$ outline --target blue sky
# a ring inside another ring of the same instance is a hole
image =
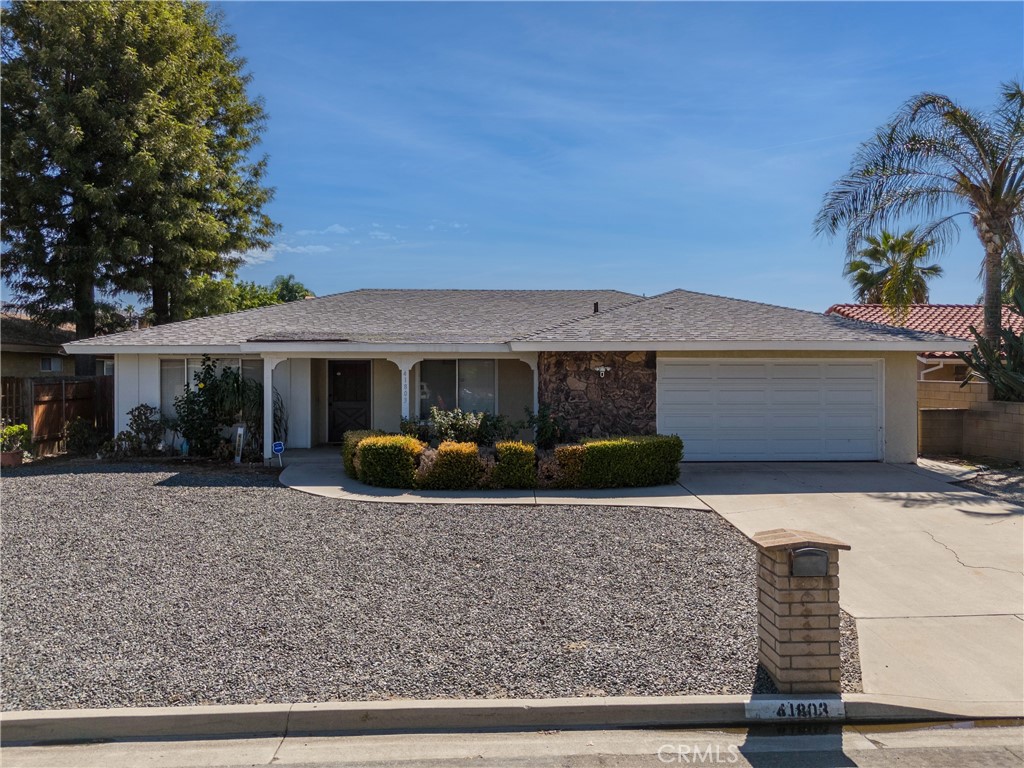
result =
[[[853,299],[842,273],[843,243],[814,239],[811,225],[825,190],[846,169],[854,150],[910,96],[931,89],[982,109],[996,103],[999,83],[1024,73],[1024,3],[518,3],[328,3],[229,2],[221,6],[270,116],[263,147],[270,154],[270,182],[278,191],[269,212],[284,226],[273,249],[239,274],[264,283],[278,273],[293,273],[319,295],[361,287],[612,288],[650,294],[677,287],[816,310]],[[973,302],[979,294],[980,247],[966,219],[960,244],[941,258],[947,275],[932,284],[933,302]]]

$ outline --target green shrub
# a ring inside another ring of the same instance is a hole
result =
[[[444,410],[432,407],[430,413],[430,422],[432,426],[431,436],[443,442],[475,442],[479,428],[486,414],[474,412],[465,412],[460,409]]]
[[[637,487],[661,485],[675,482],[679,475],[679,463],[682,459],[683,447],[681,439],[677,436],[652,435],[586,440],[581,446],[583,450],[580,480],[583,488]]]
[[[527,418],[524,426],[534,429],[535,441],[537,447],[544,449],[552,449],[560,442],[564,442],[570,438],[568,427],[558,416],[552,414],[549,405],[541,405],[535,415],[527,407],[525,411]]]
[[[583,481],[584,445],[572,444],[555,447],[554,455],[557,471],[553,486],[563,488],[584,488]]]
[[[65,426],[65,445],[68,452],[77,456],[94,456],[99,450],[104,441],[102,437],[92,424],[84,418],[77,417]]]
[[[415,472],[418,460],[426,446],[423,442],[404,435],[367,436],[357,443],[355,462],[359,480],[373,486],[396,488],[414,488]]]
[[[492,486],[496,488],[524,489],[535,488],[537,484],[536,455],[535,446],[518,441],[506,441],[495,444],[497,463],[493,471],[491,481]]]
[[[12,424],[8,425],[0,422],[0,447],[4,452],[27,451],[31,448],[31,436],[29,428],[26,424]]]
[[[368,437],[383,435],[383,432],[371,430],[353,430],[344,433],[342,441],[342,456],[345,473],[350,477],[354,479],[358,476],[355,464],[355,460],[357,447],[360,441]]]
[[[480,458],[477,444],[470,442],[444,441],[438,447],[435,454],[421,469],[416,478],[418,486],[425,489],[440,490],[460,490],[477,488],[484,471],[484,465]]]
[[[474,441],[480,446],[493,446],[500,441],[511,441],[516,439],[520,431],[526,426],[524,422],[518,422],[511,420],[508,416],[483,413]]]

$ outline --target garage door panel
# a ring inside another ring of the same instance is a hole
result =
[[[692,460],[877,460],[880,456],[880,363],[868,362],[798,361],[737,362],[732,360],[695,362],[669,359],[658,359],[658,430],[681,435],[685,443],[685,455]]]

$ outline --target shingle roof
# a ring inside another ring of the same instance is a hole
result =
[[[888,308],[880,304],[836,304],[826,310],[826,314],[840,316],[862,321],[882,324],[941,334],[972,341],[971,326],[981,330],[983,323],[983,305],[943,304],[910,304],[908,315],[903,323],[897,323]],[[1002,309],[1002,327],[1011,329],[1016,333],[1024,333],[1024,318],[1010,311],[1005,305]],[[925,353],[928,357],[955,357],[954,353],[941,351]]]
[[[56,348],[74,339],[74,332],[59,328],[51,328],[24,317],[7,313],[0,313],[0,342],[5,347],[11,345],[40,347],[40,346]]]
[[[602,311],[640,300],[639,296],[613,290],[474,290],[364,289],[211,317],[204,317],[81,341],[105,346],[234,345],[249,341],[342,341],[380,343],[500,343],[592,313],[595,301]]]
[[[876,349],[893,342],[933,343],[941,349],[952,341],[946,337],[760,303],[679,290],[647,298],[617,291],[559,290],[426,290],[364,289],[286,304],[179,322],[66,344],[70,353],[80,346],[115,352],[117,347],[142,350],[148,347],[233,347],[243,343],[310,342],[395,345],[412,344],[508,344],[513,351],[566,348],[570,345],[623,345],[619,348],[671,348],[704,344],[730,344],[732,348],[773,348],[769,345],[812,347],[817,344],[834,344]],[[594,302],[599,303],[599,313],[593,313]]]
[[[525,339],[534,342],[612,342],[624,339],[640,342],[755,342],[759,343],[820,341],[824,342],[903,341],[919,342],[933,340],[940,344],[950,341],[943,337],[911,330],[859,322],[836,316],[683,290],[674,290],[609,311],[588,316],[577,321],[530,334]]]

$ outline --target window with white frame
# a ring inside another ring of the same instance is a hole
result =
[[[63,363],[62,358],[54,356],[44,356],[40,358],[40,371],[48,373],[61,373],[63,370]]]
[[[160,381],[161,391],[160,409],[163,416],[175,416],[174,399],[182,394],[187,384],[190,389],[194,386],[195,375],[202,367],[202,358],[161,359],[161,377]],[[240,369],[243,377],[262,383],[263,373],[263,360],[259,359],[224,358],[214,360],[218,372],[224,368]]]
[[[429,419],[431,407],[447,410],[458,408],[467,411],[496,413],[497,373],[496,361],[492,359],[445,359],[441,360],[422,360],[419,365],[419,381],[420,419]]]

